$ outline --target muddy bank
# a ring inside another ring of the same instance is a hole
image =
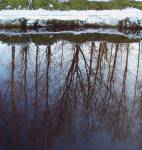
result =
[[[39,20],[41,19],[33,20],[28,20],[24,18],[19,18],[21,19],[16,19],[9,21],[11,22],[4,21],[0,22],[0,28],[7,29],[17,28],[25,30],[30,29],[35,29],[44,28],[53,30],[54,29],[62,30],[62,29],[66,30],[70,29],[85,28],[116,28],[120,30],[129,29],[133,31],[137,31],[142,29],[142,27],[139,22],[139,20],[136,22],[131,22],[129,18],[125,18],[125,19],[119,21],[118,24],[115,25],[103,23],[103,22],[99,24],[97,23],[89,23],[79,20],[45,20]]]
[[[3,21],[2,24],[0,21],[0,28],[5,28],[9,29],[14,28],[28,29],[36,29],[40,28],[55,29],[53,28],[58,29],[67,29],[65,30],[69,29],[82,28],[80,27],[87,28],[96,28],[100,27],[105,28],[118,28],[122,27],[122,26],[118,24],[119,25],[112,25],[103,23],[99,24],[95,23],[87,23],[83,21],[79,20],[56,20],[58,19],[54,20],[39,20],[41,19],[33,20],[28,20],[24,18],[19,18],[21,19],[15,19],[8,22],[7,21]]]

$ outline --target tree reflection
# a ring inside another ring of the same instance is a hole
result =
[[[13,149],[22,149],[22,145],[27,145],[31,150],[42,149],[52,149],[56,138],[64,133],[72,140],[77,135],[76,131],[81,132],[82,137],[87,138],[92,132],[94,133],[106,131],[111,135],[113,142],[120,140],[126,140],[132,136],[134,120],[133,119],[138,112],[133,110],[139,99],[136,88],[138,83],[140,64],[140,46],[139,48],[138,55],[137,70],[134,85],[135,92],[133,94],[129,93],[128,81],[130,74],[129,70],[130,56],[130,44],[118,44],[103,42],[87,42],[83,44],[79,43],[71,43],[64,41],[52,45],[42,46],[38,44],[33,46],[30,50],[30,44],[21,45],[19,50],[16,45],[12,45],[11,57],[12,55],[10,72],[11,72],[10,80],[11,90],[6,92],[11,96],[11,105],[3,106],[3,104],[0,113],[3,108],[7,118],[10,116],[10,121],[7,121],[0,116],[1,121],[4,121],[8,126],[2,135],[7,135],[5,139],[9,139]],[[0,87],[0,104],[2,104],[2,97],[5,90]],[[0,132],[4,128],[0,125]],[[122,58],[122,65],[120,65],[120,61]],[[5,141],[1,144],[5,145]],[[6,110],[5,107],[9,107]]]

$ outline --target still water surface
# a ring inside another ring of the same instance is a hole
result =
[[[12,43],[0,42],[0,150],[142,150],[142,42],[128,43],[113,43],[105,41],[87,41],[83,43],[76,43],[63,40],[59,40],[53,43],[44,45],[31,42],[22,43]]]

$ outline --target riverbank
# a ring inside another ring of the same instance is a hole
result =
[[[79,11],[75,10],[65,11],[52,10],[52,11],[42,9],[34,10],[4,10],[0,11],[0,27],[3,28],[39,28],[43,27],[48,28],[68,28],[87,27],[91,27],[95,28],[95,27],[116,28],[124,28],[137,29],[141,29],[142,27],[142,11],[138,9],[134,8],[126,8],[128,9],[116,10],[86,10]]]

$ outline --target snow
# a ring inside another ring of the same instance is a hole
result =
[[[125,8],[127,9],[119,10],[80,10],[82,11],[74,10],[67,11],[51,10],[46,10],[42,9],[34,10],[4,10],[0,11],[0,25],[5,25],[9,24],[14,25],[19,25],[20,23],[20,19],[24,18],[28,20],[27,22],[27,26],[33,26],[34,23],[38,21],[38,24],[42,26],[46,26],[47,25],[47,21],[52,20],[59,20],[70,21],[75,20],[82,21],[85,25],[85,23],[90,24],[96,24],[100,25],[102,24],[114,26],[117,26],[119,21],[128,18],[130,18],[130,21],[133,22],[137,23],[138,21],[140,22],[140,26],[142,26],[142,11],[138,9],[134,8]]]

